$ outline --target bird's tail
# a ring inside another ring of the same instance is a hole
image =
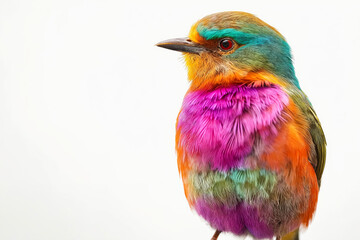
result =
[[[294,230],[293,232],[291,232],[288,234],[280,238],[282,239],[279,240],[299,240],[299,229]]]

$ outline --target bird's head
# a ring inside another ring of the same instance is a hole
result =
[[[193,89],[204,88],[209,88],[231,84],[238,83],[258,85],[262,85],[271,83],[285,85],[291,84],[299,87],[295,74],[291,58],[290,48],[284,38],[277,30],[251,14],[243,12],[223,12],[207,16],[195,23],[192,27],[188,38],[180,38],[167,40],[157,44],[157,46],[169,49],[183,52],[188,70],[189,79]]]

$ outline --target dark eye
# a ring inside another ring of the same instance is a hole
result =
[[[219,43],[219,48],[220,46],[221,50],[226,51],[228,51],[232,49],[234,45],[234,44],[233,40],[226,38],[227,39],[222,39]]]

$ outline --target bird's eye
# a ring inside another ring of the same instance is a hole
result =
[[[226,39],[222,39],[219,43],[219,48],[220,46],[221,50],[225,51],[229,51],[233,48],[234,44],[233,40],[232,40],[228,38],[224,38]]]

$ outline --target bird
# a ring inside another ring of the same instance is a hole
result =
[[[229,232],[237,236],[250,236],[255,239],[263,239],[292,240],[299,239],[299,228],[306,228],[312,219],[316,208],[321,181],[326,159],[326,139],[319,120],[310,101],[301,88],[295,73],[290,47],[285,38],[280,32],[254,15],[246,12],[231,11],[211,14],[197,21],[191,28],[188,37],[171,39],[159,42],[158,47],[182,52],[188,72],[189,88],[185,95],[176,122],[175,140],[178,170],[183,182],[184,192],[189,205],[200,216],[215,230],[212,240],[216,240],[222,232]]]

